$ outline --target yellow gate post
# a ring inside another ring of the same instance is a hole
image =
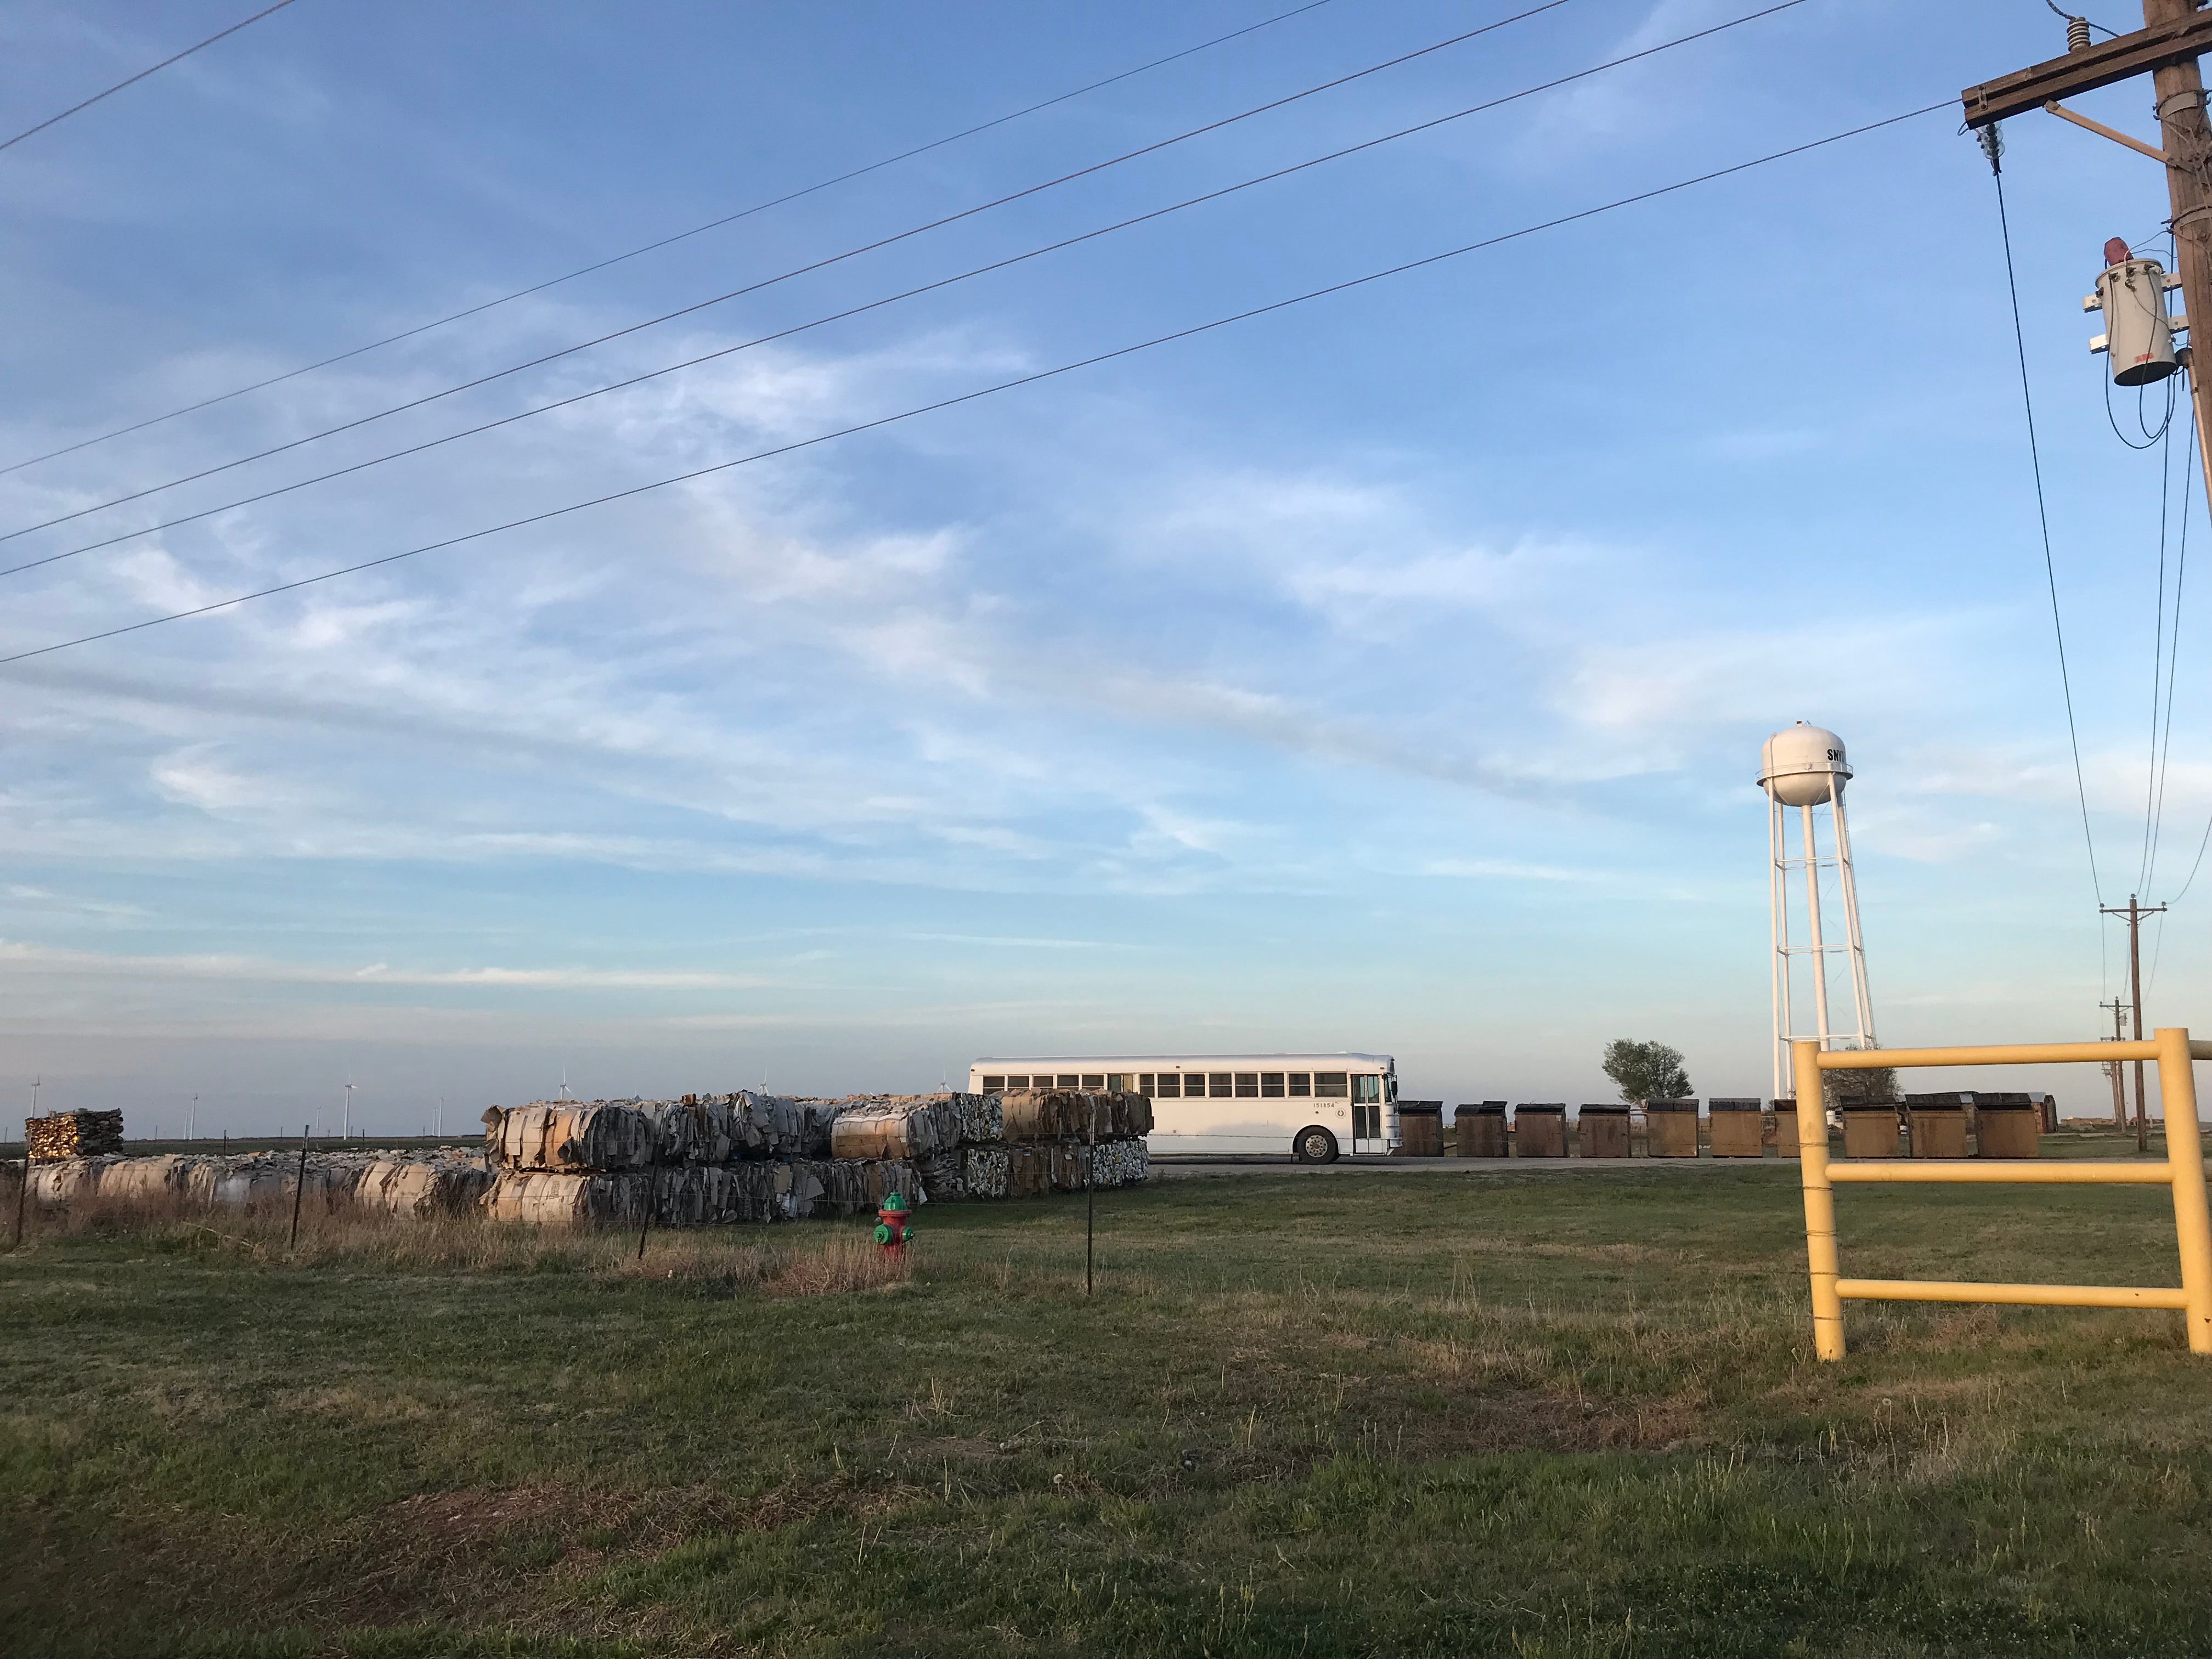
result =
[[[2212,1058],[2212,1042],[2191,1042],[2185,1029],[2167,1027],[2147,1041],[1881,1050],[1823,1051],[1814,1040],[1792,1042],[1815,1351],[1820,1360],[1839,1360],[1846,1352],[1841,1304],[1850,1299],[2171,1309],[2182,1312],[2191,1351],[2212,1356],[2212,1205],[2209,1205],[2191,1062]],[[2166,1184],[2171,1189],[2183,1283],[2181,1288],[1996,1284],[1841,1278],[1833,1197],[1836,1182],[2004,1182],[2039,1184]],[[2123,1061],[2156,1060],[2166,1117],[2168,1156],[2162,1164],[2112,1162],[1984,1162],[1974,1160],[1832,1160],[1827,1154],[1821,1072],[1841,1069]]]
[[[2195,1353],[2212,1353],[2212,1210],[2209,1208],[2193,1073],[2193,1052],[2185,1029],[2166,1028],[2155,1030],[2160,1090],[2183,1285],[2187,1300],[2185,1311],[2190,1349]]]
[[[1841,1300],[1838,1291],[1839,1261],[1832,1188],[1829,1175],[1828,1139],[1818,1041],[1799,1041],[1792,1043],[1802,1182],[1806,1218],[1815,1351],[1820,1360],[1841,1360],[1846,1351]]]

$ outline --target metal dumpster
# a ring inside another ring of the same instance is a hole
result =
[[[1455,1108],[1455,1155],[1468,1158],[1504,1158],[1510,1155],[1505,1102],[1486,1102],[1479,1104],[1463,1103]]]
[[[1699,1102],[1694,1098],[1647,1101],[1644,1104],[1647,1125],[1647,1151],[1652,1158],[1696,1158],[1698,1154]]]
[[[1761,1158],[1764,1153],[1764,1113],[1761,1101],[1756,1098],[1713,1097],[1708,1102],[1710,1151],[1714,1158]]]
[[[1773,1102],[1774,1143],[1778,1158],[1785,1159],[1797,1158],[1801,1154],[1796,1099],[1780,1098]]]
[[[1846,1158],[1893,1158],[1899,1157],[1900,1108],[1899,1103],[1853,1101],[1843,1104],[1844,1154]]]
[[[1443,1102],[1401,1101],[1398,1104],[1401,1140],[1395,1155],[1404,1157],[1442,1158],[1444,1154],[1442,1122]]]
[[[1576,1126],[1578,1156],[1586,1158],[1627,1158],[1632,1155],[1629,1108],[1623,1103],[1584,1104],[1580,1108]]]
[[[1978,1092],[1974,1098],[1976,1126],[1976,1157],[1996,1158],[2031,1158],[2039,1157],[2044,1114],[2042,1103],[2026,1094]]]
[[[1566,1156],[1565,1110],[1564,1103],[1522,1103],[1514,1109],[1514,1135],[1517,1158],[1563,1158]]]
[[[1905,1106],[1911,1155],[1918,1158],[1959,1159],[1968,1153],[1966,1110],[1972,1097],[1955,1092],[1905,1096]]]

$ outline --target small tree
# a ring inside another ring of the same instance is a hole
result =
[[[1618,1039],[1606,1046],[1601,1069],[1618,1085],[1622,1100],[1636,1105],[1655,1099],[1676,1099],[1689,1097],[1694,1089],[1684,1068],[1684,1057],[1679,1050],[1661,1042]]]
[[[1828,1071],[1823,1073],[1824,1108],[1838,1109],[1845,1103],[1858,1102],[1889,1102],[1898,1100],[1895,1067]]]

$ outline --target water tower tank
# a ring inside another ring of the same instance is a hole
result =
[[[1759,784],[1786,805],[1804,806],[1830,801],[1838,784],[1852,776],[1847,763],[1844,741],[1834,732],[1801,722],[1772,735],[1763,744]]]

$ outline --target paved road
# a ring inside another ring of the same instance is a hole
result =
[[[1682,1158],[1585,1159],[1578,1158],[1342,1158],[1332,1164],[1304,1164],[1287,1157],[1169,1155],[1152,1157],[1148,1168],[1154,1180],[1280,1175],[1314,1176],[1349,1176],[1364,1174],[1421,1173],[1472,1176],[1512,1174],[1594,1176],[1631,1171],[1661,1170],[1686,1173],[1733,1167],[1781,1167],[1784,1160]]]

